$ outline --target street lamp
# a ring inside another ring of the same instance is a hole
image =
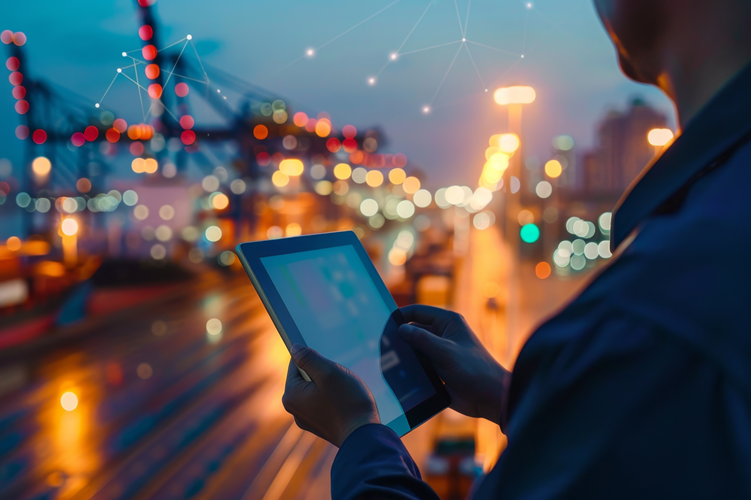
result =
[[[651,130],[650,130],[647,137],[649,144],[655,147],[655,155],[659,155],[662,151],[665,146],[673,139],[674,135],[671,129],[663,128],[656,128]]]
[[[77,262],[77,234],[79,226],[76,220],[72,218],[64,218],[61,222],[62,243],[63,251],[63,258],[64,262],[67,267],[74,267]]]
[[[510,134],[502,135],[502,141],[505,137],[505,146],[515,152],[509,159],[509,181],[505,196],[506,218],[505,224],[506,240],[511,260],[507,275],[508,279],[508,288],[506,310],[506,342],[511,344],[511,336],[516,333],[518,324],[519,304],[519,248],[520,232],[516,224],[521,205],[520,200],[521,188],[513,192],[513,177],[521,183],[521,155],[519,150],[523,143],[521,139],[522,127],[522,110],[524,105],[533,103],[536,99],[536,91],[530,86],[512,86],[497,89],[494,94],[494,100],[499,105],[508,107],[508,124]],[[512,348],[506,351],[511,352]]]

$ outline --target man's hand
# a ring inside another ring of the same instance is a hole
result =
[[[296,344],[291,348],[292,356],[289,366],[285,390],[282,400],[285,410],[293,415],[298,426],[339,447],[352,432],[361,426],[372,423],[381,423],[374,399],[368,388],[359,377],[346,368],[325,358],[313,349]],[[312,381],[308,382],[303,379],[298,367],[307,373]]]
[[[433,307],[418,305],[412,305],[401,309],[404,317],[410,324],[402,325],[399,329],[399,335],[416,350],[424,354],[431,362],[445,384],[452,401],[451,408],[467,416],[487,419],[500,425],[502,402],[504,395],[504,385],[510,375],[491,355],[468,326],[463,317],[456,313]]]

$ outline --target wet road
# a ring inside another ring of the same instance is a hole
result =
[[[3,361],[4,380],[21,378],[20,387],[0,397],[0,499],[223,499],[262,500],[324,498],[329,495],[328,474],[336,449],[297,428],[280,405],[288,354],[245,276],[237,275],[210,283],[188,285],[157,302],[127,311],[120,315],[77,327],[76,338],[44,354]],[[75,393],[78,403],[73,412],[62,409],[61,397],[67,392]],[[207,333],[207,321],[214,317],[222,322],[221,333]]]

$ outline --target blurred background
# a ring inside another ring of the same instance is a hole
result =
[[[268,1],[130,0],[61,2],[30,0],[0,6],[0,55],[7,78],[0,81],[0,499],[326,499],[335,448],[299,430],[280,405],[288,354],[233,251],[238,242],[350,229],[359,236],[400,306],[420,302],[462,312],[495,356],[509,369],[534,327],[570,300],[612,256],[609,241],[612,210],[627,186],[674,135],[673,108],[656,90],[630,83],[620,74],[612,48],[588,0],[486,0]],[[497,427],[446,411],[404,438],[427,480],[445,500],[463,498],[477,477],[493,465],[505,442]]]

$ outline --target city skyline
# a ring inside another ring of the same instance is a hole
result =
[[[283,19],[287,24],[284,44],[268,44],[261,50],[248,39],[274,40],[273,30],[264,22],[245,32],[231,29],[249,7],[228,2],[202,14],[200,3],[159,1],[155,5],[164,29],[164,45],[192,33],[202,57],[211,64],[288,98],[293,108],[311,112],[328,111],[334,123],[382,127],[390,140],[390,150],[403,152],[426,172],[430,184],[436,187],[451,183],[471,184],[481,168],[486,136],[505,128],[503,114],[488,95],[478,94],[478,74],[483,74],[488,82],[507,72],[497,85],[526,82],[538,89],[538,102],[525,113],[528,154],[544,156],[549,150],[553,135],[572,134],[580,150],[593,144],[595,124],[610,108],[622,108],[633,94],[641,95],[663,112],[671,113],[666,101],[656,90],[630,83],[617,71],[613,52],[587,0],[565,8],[552,2],[535,2],[530,10],[523,2],[504,2],[510,25],[500,35],[491,23],[500,19],[497,2],[474,1],[465,35],[519,52],[526,46],[538,47],[519,64],[508,55],[473,46],[472,58],[456,57],[450,73],[445,72],[456,47],[441,47],[403,58],[386,68],[375,86],[368,86],[364,76],[388,54],[387,46],[398,47],[413,27],[414,31],[401,52],[409,52],[441,43],[444,29],[457,30],[457,15],[468,3],[434,2],[427,11],[428,2],[404,2],[394,5],[306,58],[289,65],[304,48],[337,36],[390,4],[347,6],[336,2],[314,9],[294,1],[253,6],[260,19]],[[50,80],[96,101],[107,84],[123,48],[137,47],[136,20],[132,2],[120,1],[108,6],[82,5],[81,17],[71,17],[67,8],[56,13],[66,19],[65,29],[32,19],[30,10],[16,6],[5,7],[16,29],[25,31],[31,41],[25,46],[33,76]],[[0,155],[17,163],[20,159],[13,135],[16,120],[10,96],[3,94],[0,100],[0,133],[11,138],[0,151]],[[430,115],[420,114],[420,107],[442,82]],[[133,98],[125,87],[114,87],[108,99],[125,101]],[[80,46],[63,60],[59,57],[69,44]],[[573,56],[574,47],[585,48],[589,57]],[[51,17],[59,7],[42,2]],[[241,11],[234,16],[223,15],[232,6]],[[221,19],[230,24],[223,31],[218,23]],[[59,65],[76,68],[66,72],[59,71]],[[584,78],[581,66],[592,67]],[[63,32],[76,32],[74,40]],[[414,23],[423,14],[422,23]]]

